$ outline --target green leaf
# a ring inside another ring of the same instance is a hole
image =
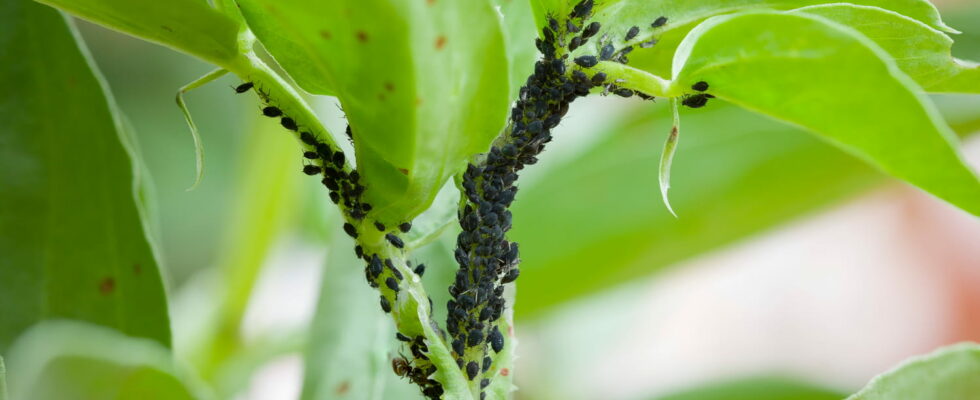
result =
[[[318,93],[332,93],[338,97],[353,129],[358,169],[366,186],[365,201],[372,205],[379,219],[386,223],[400,223],[426,209],[447,178],[459,170],[472,155],[485,151],[503,126],[509,102],[508,65],[498,15],[486,0],[471,2],[427,1],[351,0],[326,2],[307,0],[243,0],[238,2],[249,25],[270,52],[290,74],[308,90]]]
[[[955,136],[930,101],[921,94],[921,89],[896,67],[874,43],[853,30],[819,17],[768,12],[712,17],[693,30],[680,46],[675,56],[673,85],[676,90],[685,90],[698,81],[708,81],[711,94],[741,106],[803,127],[895,176],[919,187],[975,215],[980,215],[980,180],[963,162],[956,147]]]
[[[388,350],[394,342],[394,331],[387,315],[380,311],[378,294],[364,283],[364,275],[362,265],[351,250],[354,242],[345,234],[336,231],[330,246],[317,307],[310,330],[311,341],[305,354],[304,384],[301,398],[305,400],[356,399],[386,399],[384,384],[388,374],[392,374]]]
[[[21,399],[51,400],[75,398],[92,400],[111,399],[157,399],[164,400],[199,399],[207,397],[193,377],[177,367],[168,349],[153,341],[126,336],[112,329],[71,320],[52,320],[39,323],[28,330],[16,341],[9,354],[10,371],[9,379],[12,398]]]
[[[4,309],[0,316],[0,352],[6,348],[19,333],[39,320],[58,317],[78,319],[115,328],[128,335],[153,339],[168,347],[170,343],[170,331],[164,290],[152,248],[145,235],[134,189],[142,179],[130,158],[134,156],[129,137],[122,133],[111,97],[72,28],[56,10],[32,2],[19,0],[0,3],[0,85],[6,91],[0,102],[0,220],[0,296]]]
[[[679,136],[680,122],[678,106],[676,99],[672,99],[670,107],[672,108],[672,126],[664,145],[659,166],[658,178],[662,197],[664,204],[669,212],[676,217],[676,214],[669,204],[668,192],[670,185],[670,171]]]
[[[227,67],[235,61],[239,54],[238,36],[240,27],[237,22],[209,6],[207,2],[198,0],[169,0],[164,2],[151,0],[35,0],[68,12],[79,17],[116,30],[190,54],[217,65]]]
[[[940,349],[930,354],[910,359],[892,370],[876,377],[862,390],[851,396],[846,400],[895,400],[973,399],[980,391],[980,353],[980,345],[973,343],[964,343]]]
[[[844,396],[834,391],[799,381],[795,379],[779,377],[755,377],[715,383],[704,386],[675,393],[657,398],[657,400],[839,400]]]
[[[894,12],[874,7],[860,6],[849,4],[835,4],[805,7],[790,13],[803,13],[820,16],[848,26],[857,30],[874,41],[885,50],[902,70],[929,92],[980,93],[980,66],[952,57],[951,52],[953,41],[945,34],[923,23]]]
[[[623,45],[623,34],[633,25],[641,28],[640,34],[629,43],[636,44],[655,38],[658,42],[654,47],[649,49],[639,48],[630,54],[630,65],[663,76],[671,76],[671,62],[678,46],[696,24],[711,16],[753,9],[792,9],[807,6],[841,2],[830,0],[724,0],[702,1],[668,0],[655,2],[639,0],[621,0],[600,8],[595,19],[602,21],[603,26],[609,33],[617,48]],[[938,30],[953,33],[958,32],[944,23],[935,7],[928,0],[851,0],[846,3],[877,7],[898,13]],[[660,16],[668,17],[668,23],[660,28],[652,29],[650,23]],[[592,45],[578,52],[591,51]]]
[[[509,99],[516,99],[520,88],[525,82],[527,78],[533,71],[535,62],[540,55],[533,42],[537,35],[537,29],[534,22],[534,13],[528,0],[492,0],[494,7],[498,9],[502,15],[502,29],[506,43],[506,52],[509,62],[510,92]]]
[[[838,3],[831,0],[717,0],[703,1],[675,0],[652,1],[638,0],[619,0],[604,4],[598,9],[594,19],[601,22],[617,47],[624,43],[624,35],[630,26],[637,26],[641,28],[640,33],[628,43],[640,43],[659,36],[674,29],[682,29],[712,16],[747,10],[790,9],[819,4]],[[928,0],[852,0],[847,3],[878,7],[890,10],[922,22],[936,29],[953,33],[957,31],[945,25],[937,9]],[[651,23],[662,15],[668,19],[667,24],[659,28],[652,28]]]

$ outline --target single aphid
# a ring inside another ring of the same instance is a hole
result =
[[[492,359],[489,357],[484,357],[483,362],[482,371],[484,372],[488,371],[492,364]]]
[[[697,94],[686,97],[682,102],[683,105],[692,108],[700,108],[706,105],[710,95],[702,94]]]
[[[709,88],[709,84],[704,81],[700,81],[692,85],[692,89],[698,91],[702,92],[707,90]]]
[[[398,283],[396,279],[392,277],[388,277],[385,281],[385,284],[388,288],[397,293],[399,291],[399,287]]]
[[[588,17],[591,13],[594,5],[594,0],[583,0],[574,6],[571,18],[584,18]]]
[[[301,132],[300,137],[303,142],[308,145],[314,146],[318,146],[318,142],[316,138],[312,133],[308,132]]]
[[[249,90],[253,88],[254,84],[251,82],[246,82],[241,84],[234,89],[236,93],[240,94],[241,93],[247,92]]]
[[[558,21],[554,18],[549,17],[549,26],[553,31],[558,32],[560,29],[560,25]]]
[[[363,258],[364,254],[363,251],[363,247],[360,245],[356,245],[354,250],[357,257],[358,259]]]
[[[352,225],[353,224],[348,223],[344,223],[343,228],[346,233],[353,238],[357,239],[358,235],[356,228]]]
[[[600,73],[596,73],[591,79],[591,83],[595,86],[598,86],[604,83],[607,77],[607,75],[602,72],[598,72]]]
[[[303,154],[304,158],[312,160],[314,159],[318,159],[320,155],[316,152],[312,151],[305,151]]]
[[[571,33],[577,33],[581,31],[581,28],[575,24],[570,20],[566,20],[566,30]]]
[[[504,284],[509,283],[514,281],[519,277],[520,271],[518,268],[513,268],[507,272],[501,280],[501,283]]]
[[[401,238],[391,233],[389,233],[385,235],[386,240],[390,243],[395,247],[400,249],[404,247],[404,243]]]
[[[601,27],[601,24],[598,22],[592,22],[583,29],[581,36],[583,39],[587,39],[597,34]]]
[[[629,41],[636,37],[638,35],[639,31],[640,30],[638,26],[632,26],[628,31],[625,36],[625,41]]]
[[[667,23],[668,19],[663,16],[659,16],[651,25],[651,27],[656,28],[662,27],[663,26]]]
[[[322,168],[318,166],[314,165],[305,165],[303,169],[303,171],[306,175],[310,175],[310,176],[319,174],[322,170]]]
[[[283,117],[280,122],[283,127],[287,129],[293,131],[297,131],[298,127],[296,123],[292,118],[288,117]]]
[[[273,106],[267,106],[262,109],[263,115],[267,117],[278,117],[282,115],[282,111],[278,108]]]
[[[617,89],[613,91],[613,93],[619,96],[626,98],[628,98],[634,95],[634,91],[626,88],[617,88]]]
[[[480,385],[481,389],[483,389],[490,385],[490,380],[488,379],[482,379],[480,383]],[[481,397],[483,394],[484,393],[481,393]]]
[[[611,59],[615,51],[615,48],[610,44],[606,44],[600,49],[599,58],[599,59],[604,61],[607,60]]]
[[[492,349],[497,353],[501,352],[504,347],[504,338],[497,326],[494,326],[489,335],[487,340],[490,344]]]
[[[340,197],[340,196],[337,192],[333,191],[332,190],[329,194],[329,197],[331,201],[335,204],[339,203]],[[324,184],[326,184],[325,181]]]
[[[382,232],[387,230],[385,225],[383,223],[379,222],[375,222],[374,225],[375,226],[377,230]]]
[[[404,342],[410,342],[413,340],[399,332],[396,332],[396,339],[397,339]]]
[[[582,45],[582,38],[578,36],[572,38],[568,47],[568,51],[573,51]]]
[[[416,266],[414,270],[415,274],[419,275],[420,277],[424,275],[425,269],[426,268],[425,264],[418,264],[420,265]]]
[[[404,233],[406,233],[410,231],[412,226],[410,222],[403,222],[403,223],[399,225],[399,230]]]
[[[480,371],[480,366],[474,361],[470,361],[466,366],[466,372],[469,380],[472,380],[476,378]]]
[[[381,307],[385,313],[387,313],[391,312],[391,306],[387,298],[382,295],[381,297],[380,295],[380,301]]]

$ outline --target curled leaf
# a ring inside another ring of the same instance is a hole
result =
[[[204,153],[203,144],[199,132],[183,99],[183,94],[211,82],[229,72],[221,67],[184,86],[179,90],[176,96],[176,101],[178,106],[181,110],[190,129],[195,147],[195,158],[196,162],[195,181],[190,187],[185,190],[189,191],[195,189],[200,183],[203,177],[204,159]]]
[[[671,99],[671,107],[673,115],[673,122],[671,131],[666,140],[659,164],[659,181],[662,197],[665,205],[672,215],[676,218],[677,216],[670,204],[668,196],[668,191],[670,187],[670,170],[678,139],[680,121],[679,117],[677,99]]]

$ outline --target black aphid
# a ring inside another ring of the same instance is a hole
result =
[[[296,123],[292,118],[288,117],[283,117],[280,122],[283,127],[289,130],[295,131],[299,128],[298,127]]]
[[[692,85],[692,89],[698,91],[702,92],[707,90],[709,88],[709,84],[704,81],[700,81]]]
[[[304,158],[313,160],[314,159],[318,159],[319,157],[318,153],[313,151],[307,151],[303,153]]]
[[[425,269],[426,268],[425,264],[419,264],[419,265],[415,267],[414,271],[417,275],[422,276],[424,275]]]
[[[610,44],[606,44],[600,49],[599,58],[601,60],[607,60],[611,59],[615,51],[615,48]]]
[[[469,332],[467,340],[467,346],[471,347],[479,345],[483,340],[484,336],[482,331],[478,329],[474,329]]]
[[[638,26],[632,26],[627,32],[625,36],[625,41],[629,41],[636,37],[638,34],[640,30]]]
[[[337,192],[333,191],[332,190],[329,194],[329,197],[331,201],[335,204],[339,203],[340,197],[340,196]]]
[[[585,56],[581,56],[574,59],[574,62],[578,65],[585,68],[590,68],[595,66],[598,62],[595,56],[587,55]]]
[[[383,223],[379,222],[375,222],[374,225],[375,226],[377,230],[382,232],[387,230],[385,225]]]
[[[399,292],[399,286],[397,280],[393,277],[388,277],[385,281],[385,285],[390,289],[395,292]]]
[[[385,235],[385,239],[395,247],[400,249],[404,247],[404,243],[401,238],[391,233],[389,233]]]
[[[587,17],[591,14],[594,4],[594,0],[581,0],[573,9],[571,16],[573,18],[583,18]]]
[[[655,38],[650,40],[646,41],[639,44],[640,49],[641,48],[649,48],[654,46],[658,42]]]
[[[381,297],[380,295],[380,302],[382,310],[386,313],[389,313],[391,310],[391,306],[387,298],[382,295]]]
[[[313,134],[309,132],[301,132],[300,137],[303,142],[308,145],[315,146],[318,144],[316,137]]]
[[[404,342],[411,342],[412,340],[408,337],[404,335],[399,332],[396,332],[396,339],[397,339]]]
[[[253,88],[254,84],[251,82],[246,82],[239,85],[234,89],[236,93],[243,93]]]
[[[354,251],[355,249],[355,255],[360,259],[361,257],[362,259],[364,255],[363,251],[363,247],[360,245],[356,245]]]
[[[492,364],[492,359],[489,357],[484,357],[483,362],[482,371],[485,372],[489,370]]]
[[[619,96],[623,97],[628,98],[634,95],[634,91],[629,89],[623,88],[617,88],[617,89],[613,91],[613,93]]]
[[[601,85],[601,84],[605,82],[607,76],[604,72],[599,72],[594,75],[591,79],[591,83],[595,86]]]
[[[472,380],[476,378],[480,371],[480,367],[476,362],[472,361],[466,365],[466,371],[468,378],[468,379]]]
[[[504,347],[504,338],[497,326],[494,326],[489,335],[487,339],[495,353],[499,353]]]
[[[555,19],[553,18],[549,18],[549,26],[553,31],[557,32],[560,30],[560,26],[559,22]]]
[[[568,51],[573,51],[579,47],[582,43],[582,38],[577,36],[573,37],[568,46]]]
[[[599,29],[601,28],[601,24],[598,22],[592,22],[583,29],[581,36],[583,39],[587,39],[593,36],[598,33]]]
[[[410,231],[412,226],[410,222],[404,222],[399,225],[399,230],[404,233],[406,233]]]
[[[581,31],[581,28],[575,24],[570,20],[566,20],[566,30],[571,33],[577,33]]]
[[[663,16],[659,16],[651,25],[651,27],[656,28],[662,27],[663,26],[667,23],[668,19]]]
[[[318,166],[314,165],[304,165],[303,170],[304,174],[312,176],[312,175],[316,175],[320,173],[322,170],[322,168]]]
[[[346,233],[353,238],[357,239],[358,235],[356,228],[352,225],[353,224],[348,223],[344,223],[343,228]]]
[[[697,94],[686,97],[682,102],[683,105],[692,108],[700,108],[706,105],[710,95],[702,94]]]
[[[282,111],[278,108],[273,106],[266,106],[268,107],[264,107],[262,111],[264,116],[269,117],[278,117],[282,115]]]
[[[505,274],[503,278],[501,278],[501,283],[504,284],[509,283],[515,281],[518,277],[521,271],[517,268],[513,268]]]
[[[480,383],[481,390],[489,386],[490,380],[488,379],[482,379]]]

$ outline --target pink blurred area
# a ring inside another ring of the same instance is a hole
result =
[[[886,186],[850,202],[741,243],[673,267],[672,271],[602,300],[573,305],[553,316],[524,327],[519,373],[523,399],[645,399],[709,381],[761,374],[790,375],[850,392],[910,356],[927,353],[939,347],[962,341],[980,341],[980,220],[915,189],[893,182]],[[975,140],[965,148],[974,167],[980,164],[980,141]],[[604,328],[583,328],[583,319]],[[574,357],[563,353],[584,351],[589,355]],[[591,331],[578,337],[570,332],[584,330]],[[609,317],[611,310],[626,316]],[[602,350],[580,350],[584,347],[598,347]]]

